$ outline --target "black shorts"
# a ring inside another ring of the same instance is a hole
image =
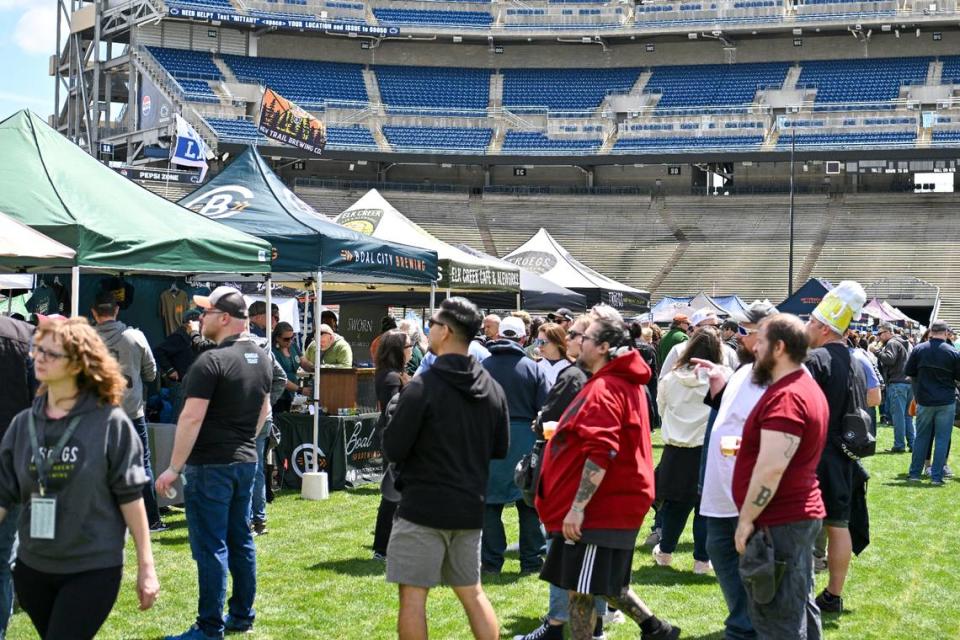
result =
[[[606,596],[619,596],[625,588],[629,587],[634,549],[614,549],[581,542],[569,545],[562,537],[554,537],[540,575],[542,579],[562,589],[579,593]]]
[[[854,468],[857,463],[829,443],[825,447],[817,471],[820,488],[826,512],[825,525],[841,528],[846,528],[850,520],[854,478]]]

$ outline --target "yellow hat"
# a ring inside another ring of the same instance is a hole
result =
[[[842,335],[847,329],[852,321],[860,319],[862,309],[866,302],[866,294],[862,286],[854,281],[842,281],[833,289],[825,295],[812,314],[819,321],[829,326],[837,333]]]

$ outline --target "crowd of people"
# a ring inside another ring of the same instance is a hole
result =
[[[544,580],[542,622],[516,640],[558,639],[601,640],[605,624],[632,620],[644,640],[676,639],[682,634],[677,623],[659,618],[630,584],[635,552],[651,546],[648,562],[670,566],[692,515],[694,574],[714,575],[729,614],[722,623],[725,638],[821,638],[821,613],[841,613],[851,558],[869,545],[868,474],[861,461],[874,452],[878,414],[895,428],[892,454],[910,453],[905,480],[944,486],[956,409],[960,359],[950,327],[938,319],[920,339],[888,323],[875,333],[853,329],[867,298],[860,284],[846,280],[828,293],[806,322],[757,300],[738,322],[707,311],[677,315],[665,331],[648,322],[628,322],[613,308],[602,304],[579,316],[564,308],[538,319],[525,312],[486,316],[467,298],[444,299],[425,324],[386,317],[372,346],[384,470],[372,544],[373,557],[385,562],[386,581],[399,585],[398,636],[404,640],[427,638],[429,590],[444,584],[455,590],[476,639],[500,638],[500,624],[482,585],[482,576],[502,573],[509,542],[502,518],[518,517],[520,571]],[[135,543],[140,609],[151,607],[160,590],[149,533],[165,529],[156,496],[174,497],[181,477],[187,529],[198,580],[197,617],[175,640],[203,640],[253,629],[256,620],[257,558],[254,537],[267,534],[268,449],[276,434],[271,416],[312,391],[304,376],[322,366],[352,366],[353,349],[337,332],[338,316],[326,310],[302,352],[293,328],[261,301],[248,306],[239,290],[220,286],[207,296],[194,296],[197,308],[153,351],[141,332],[118,321],[119,306],[111,293],[98,294],[88,319],[42,319],[37,327],[0,316],[0,422],[5,428],[0,446],[0,638],[12,610],[13,591],[42,638],[94,638],[118,598],[127,530]],[[154,477],[145,416],[144,384],[161,377],[171,389],[179,416],[170,464]],[[814,572],[828,572],[827,588],[814,592]]]

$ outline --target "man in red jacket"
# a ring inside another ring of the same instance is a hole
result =
[[[590,640],[595,624],[594,596],[602,596],[640,625],[643,640],[670,640],[680,637],[680,629],[656,618],[629,586],[633,553],[640,527],[654,497],[653,462],[649,419],[643,387],[652,374],[640,354],[629,347],[630,337],[619,313],[608,307],[594,308],[594,319],[583,336],[580,362],[594,374],[562,416],[556,432],[545,452],[536,506],[547,533],[554,538],[540,578],[569,591],[571,636],[572,640]]]

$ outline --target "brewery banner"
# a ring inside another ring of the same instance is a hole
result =
[[[378,412],[351,416],[326,416],[321,418],[318,431],[318,451],[313,448],[313,418],[310,414],[282,413],[274,417],[281,433],[281,440],[276,450],[277,462],[282,468],[283,487],[297,490],[301,489],[303,473],[312,471],[314,456],[318,456],[318,469],[328,474],[329,490],[340,490],[346,487],[349,479],[351,485],[378,480],[382,467],[382,455],[376,428],[379,418]]]
[[[320,156],[326,144],[326,128],[323,122],[269,88],[266,88],[262,100],[258,130],[268,137],[285,144],[303,149]]]

